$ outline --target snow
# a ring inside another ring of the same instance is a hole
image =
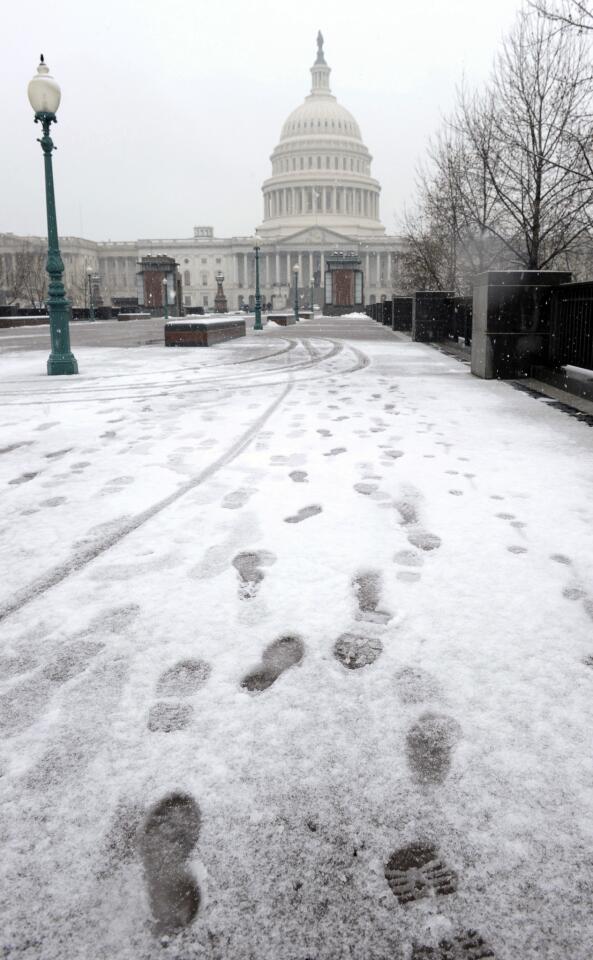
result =
[[[13,353],[3,359],[0,481],[4,494],[0,556],[0,784],[3,897],[0,915],[4,956],[13,960],[151,960],[163,957],[285,960],[411,957],[413,949],[476,930],[499,960],[590,960],[593,822],[591,777],[593,568],[593,433],[587,425],[505,383],[479,381],[457,360],[378,329],[375,320],[349,315],[356,339],[340,341],[313,331],[268,329],[199,353],[156,346],[128,349],[77,348],[80,377],[45,377],[46,351]],[[401,903],[385,865],[411,843],[435,848],[452,891]],[[186,854],[157,877],[160,802],[175,792]],[[198,915],[177,935],[157,927],[179,878],[200,890]],[[241,686],[256,674],[265,690]]]

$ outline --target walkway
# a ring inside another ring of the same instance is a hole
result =
[[[83,347],[77,351],[81,377],[43,377],[45,351],[3,357],[0,481],[3,494],[3,546],[0,555],[0,695],[2,840],[7,892],[0,911],[5,956],[11,960],[125,960],[205,957],[220,960],[411,960],[590,960],[593,926],[591,729],[593,725],[593,429],[508,384],[475,380],[464,363],[395,335],[365,318],[340,318],[271,329],[206,351]]]

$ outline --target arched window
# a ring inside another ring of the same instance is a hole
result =
[[[188,287],[191,283],[190,272],[189,270],[185,270],[183,275],[184,277],[184,285]]]
[[[328,155],[326,158],[326,165],[325,163],[326,169],[329,169],[330,165],[330,159]]]
[[[319,155],[317,158],[317,168],[320,169],[321,169],[321,158]]]

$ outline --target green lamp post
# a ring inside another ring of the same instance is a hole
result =
[[[92,269],[88,266],[87,271],[89,294],[89,321],[94,322],[95,318],[93,300],[92,277]]]
[[[299,322],[299,291],[298,287],[299,267],[296,263],[293,268],[294,280],[294,314],[295,322]]]
[[[162,281],[163,291],[163,300],[164,316],[166,322],[169,318],[168,307],[168,282],[165,276]]]
[[[261,311],[260,275],[259,270],[259,256],[260,248],[257,244],[254,248],[255,258],[255,319],[254,330],[259,331],[263,330]]]
[[[42,55],[37,73],[28,85],[28,97],[35,114],[35,123],[42,123],[43,136],[39,140],[44,156],[46,201],[48,232],[48,253],[46,268],[50,281],[46,303],[49,315],[51,350],[47,363],[47,375],[69,375],[78,373],[77,361],[71,351],[69,324],[71,313],[70,302],[66,299],[63,279],[64,267],[59,248],[52,163],[53,142],[50,135],[51,124],[57,122],[56,113],[60,103],[61,95],[60,87],[51,75]]]

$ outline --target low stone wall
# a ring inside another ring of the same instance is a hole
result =
[[[149,313],[120,313],[118,316],[118,321],[126,321],[142,319],[150,319],[152,315]]]
[[[26,326],[49,325],[49,315],[19,316],[8,316],[0,317],[0,329]]]
[[[269,313],[267,317],[268,321],[272,321],[278,325],[283,326],[287,326],[296,323],[296,321],[293,313],[288,314],[273,313]]]
[[[235,338],[246,336],[246,327],[244,319],[237,318],[217,321],[186,320],[182,321],[178,320],[169,321],[165,325],[165,346],[198,347],[206,347]]]

